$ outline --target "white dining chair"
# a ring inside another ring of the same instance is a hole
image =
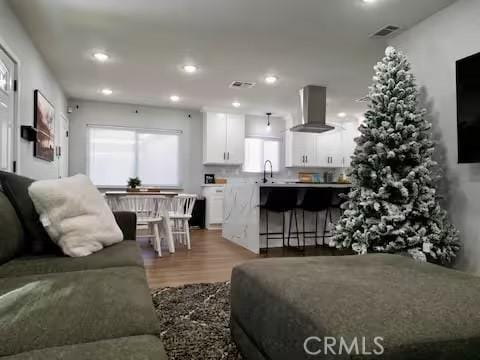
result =
[[[189,222],[192,216],[193,209],[197,196],[194,194],[179,194],[171,199],[169,215],[170,220],[173,225],[172,228],[172,233],[177,241],[178,239],[182,244],[186,245],[189,250],[191,249],[191,242]]]
[[[161,244],[162,238],[160,230],[163,230],[163,236],[167,241],[170,252],[174,252],[173,236],[171,231],[168,211],[169,207],[169,199],[163,196],[153,195],[128,195],[120,198],[119,200],[118,207],[122,210],[135,212],[137,216],[137,226],[147,226],[148,234],[140,234],[136,237],[140,238],[144,237],[152,239],[153,246],[159,257],[162,256]]]

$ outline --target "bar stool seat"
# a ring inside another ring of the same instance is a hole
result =
[[[266,236],[266,247],[267,253],[269,248],[269,240],[278,239],[282,238],[282,245],[285,246],[285,214],[289,212],[294,214],[290,216],[288,236],[288,246],[290,245],[291,229],[293,217],[294,218],[297,231],[297,240],[299,245],[298,230],[298,223],[296,213],[298,198],[297,188],[263,188],[261,196],[260,208],[265,210],[266,218],[266,232],[259,234]],[[282,232],[269,232],[269,212],[279,213],[282,214]]]

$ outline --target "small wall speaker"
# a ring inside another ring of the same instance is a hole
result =
[[[21,128],[21,138],[28,141],[36,141],[37,139],[37,130],[32,126],[22,125]]]

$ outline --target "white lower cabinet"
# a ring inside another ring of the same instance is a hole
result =
[[[223,223],[224,213],[224,185],[219,185],[217,186],[204,186],[202,193],[206,200],[206,229],[220,229]]]

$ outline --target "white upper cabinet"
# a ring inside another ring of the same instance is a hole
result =
[[[359,137],[360,133],[358,129],[358,125],[355,123],[349,123],[345,125],[346,129],[342,134],[342,145],[344,157],[343,167],[350,167],[351,163],[351,157],[354,153],[356,146],[355,138]]]
[[[244,158],[245,122],[245,118],[243,115],[219,113],[209,112],[204,113],[203,140],[203,164],[242,165]]]
[[[239,165],[243,164],[244,160],[245,148],[245,115],[227,114],[226,141],[227,163],[234,165]]]
[[[353,139],[359,135],[356,123],[347,123],[346,125],[338,126],[334,130],[319,134],[311,133],[288,132],[286,138],[286,159],[287,167],[327,168],[341,168],[350,166],[350,158],[353,154],[356,145]]]
[[[316,160],[315,165],[318,167],[332,167],[337,168],[343,166],[343,157],[344,155],[342,149],[342,136],[343,130],[336,129],[331,131],[320,134],[315,135],[316,145]]]
[[[224,163],[226,159],[225,148],[226,150],[226,135],[227,127],[226,114],[216,113],[204,113],[204,126],[203,130],[204,134],[203,139],[203,159],[204,164],[209,163]]]
[[[315,149],[315,139],[312,134],[306,133],[300,133],[296,132],[292,134],[292,138],[291,161],[293,167],[303,167],[314,166],[316,160]]]

